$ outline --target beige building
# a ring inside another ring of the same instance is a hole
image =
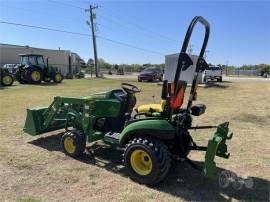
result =
[[[46,58],[48,58],[48,63],[53,66],[58,67],[61,71],[64,76],[70,72],[74,74],[80,71],[80,65],[83,60],[81,59],[79,55],[68,50],[60,50],[46,49],[36,48],[28,46],[22,46],[6,44],[0,44],[0,66],[3,66],[5,64],[16,64],[20,63],[20,59],[19,54],[29,53],[34,54],[40,54],[44,56],[44,60],[46,63]],[[70,57],[70,66],[69,63],[69,55]]]

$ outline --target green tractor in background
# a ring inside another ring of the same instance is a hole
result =
[[[46,82],[50,82],[52,81],[56,83],[61,83],[64,77],[58,69],[59,68],[48,66],[44,61],[43,55],[35,54],[20,54],[21,60],[20,64],[16,66],[16,69],[15,76],[17,80],[18,81],[23,84],[26,83],[35,84],[39,84],[43,81]]]
[[[135,94],[141,91],[135,86],[127,83],[122,83],[121,88],[99,93],[92,94],[84,97],[55,97],[53,102],[47,107],[38,107],[27,109],[27,117],[23,131],[31,135],[36,135],[60,129],[65,129],[65,133],[62,137],[61,141],[61,145],[65,153],[70,156],[76,158],[82,155],[85,150],[86,144],[99,140],[103,140],[108,143],[116,145],[122,148],[123,152],[123,159],[124,165],[130,177],[137,182],[149,185],[153,185],[162,181],[167,175],[170,169],[172,160],[182,160],[197,168],[206,176],[211,178],[216,176],[217,170],[214,160],[215,156],[225,158],[229,158],[226,141],[232,138],[232,134],[229,134],[228,121],[217,126],[192,126],[192,117],[202,115],[205,111],[207,107],[203,104],[198,104],[192,105],[192,101],[196,99],[197,95],[197,78],[199,73],[205,70],[208,66],[203,57],[207,44],[210,30],[208,22],[203,18],[199,16],[194,18],[189,27],[179,56],[177,68],[174,79],[171,83],[165,80],[162,89],[161,103],[145,105],[135,108],[136,114],[132,113],[136,103],[136,99]],[[187,107],[182,107],[187,82],[179,79],[182,70],[186,70],[194,63],[186,52],[193,28],[199,22],[205,26],[205,36],[201,51],[197,62]],[[208,146],[198,146],[193,139],[189,131],[199,129],[208,129],[215,127],[216,131],[213,136],[208,142]],[[203,167],[198,166],[187,157],[191,150],[206,151],[205,158]]]
[[[13,75],[8,71],[9,70],[2,67],[0,67],[0,84],[3,86],[10,86],[12,85],[14,81],[14,78]]]

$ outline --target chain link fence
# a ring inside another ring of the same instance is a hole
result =
[[[256,77],[257,76],[261,76],[260,73],[261,72],[256,69],[249,70],[241,69],[225,69],[225,72],[226,76],[252,76]]]

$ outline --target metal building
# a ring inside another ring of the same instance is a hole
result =
[[[164,75],[163,79],[168,80],[168,82],[173,82],[178,60],[179,54],[171,54],[165,56],[165,68]],[[194,55],[190,55],[191,58],[193,62],[193,65],[186,70],[181,72],[180,80],[184,80],[187,81],[188,84],[191,84],[193,79],[193,77],[195,70],[198,57],[199,56]],[[203,83],[203,77],[201,73],[198,76],[198,83]]]
[[[61,72],[64,76],[70,73],[74,74],[80,71],[81,63],[83,61],[78,54],[72,52],[68,50],[58,50],[48,49],[36,48],[28,46],[22,46],[6,44],[0,44],[0,66],[3,66],[5,64],[16,64],[20,63],[20,59],[19,54],[29,53],[36,54],[40,54],[44,56],[45,62],[47,57],[49,65],[57,67],[61,70]]]

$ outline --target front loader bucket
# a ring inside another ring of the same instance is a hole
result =
[[[29,134],[34,136],[35,135],[41,134],[43,132],[42,127],[44,121],[43,114],[44,111],[47,110],[47,107],[37,107],[33,108],[27,109],[27,115],[23,131]]]
[[[228,125],[229,127],[229,122],[226,122],[219,125],[216,132],[215,133],[213,138],[208,141],[207,151],[206,152],[205,157],[205,161],[204,165],[203,174],[208,177],[213,178],[216,176],[217,171],[216,164],[214,160],[215,156],[217,156],[228,159],[230,155],[227,151],[226,139],[227,140],[228,140],[232,138],[233,134],[232,132],[229,136],[228,134],[229,130]]]

